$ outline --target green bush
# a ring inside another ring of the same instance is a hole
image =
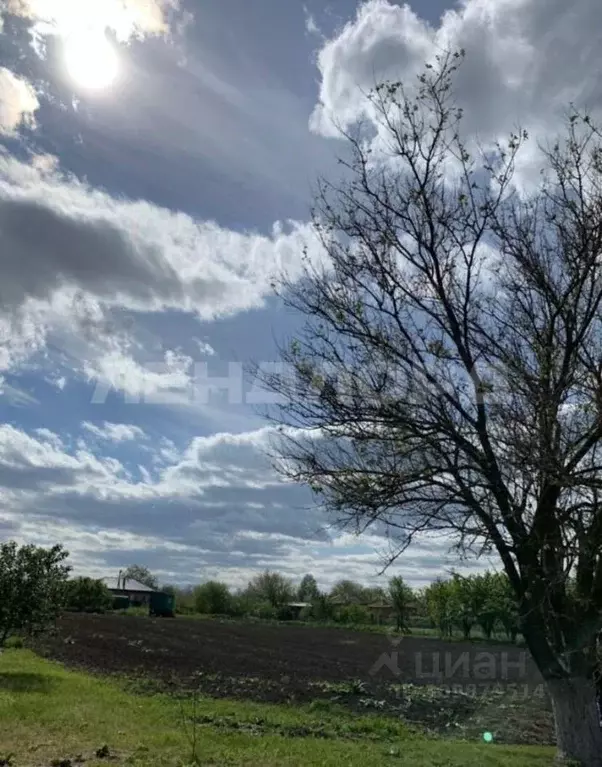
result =
[[[278,573],[267,570],[252,578],[243,594],[252,604],[257,604],[268,602],[276,609],[292,601],[295,596],[295,589],[291,581]]]
[[[65,606],[67,610],[75,612],[98,613],[102,613],[112,608],[113,602],[113,597],[107,586],[101,580],[97,580],[87,577],[79,577],[67,582],[66,587],[66,601]]]
[[[220,615],[229,615],[232,601],[232,596],[227,585],[217,581],[209,581],[194,588],[194,605],[197,612],[201,614]]]
[[[19,547],[15,541],[0,543],[0,648],[11,635],[34,634],[44,631],[56,620],[64,604],[65,588],[70,568],[63,563],[69,554],[59,545],[47,549],[30,545]]]
[[[314,607],[312,605],[302,609],[299,614],[299,620],[304,622],[308,622],[316,620]]]
[[[349,605],[341,607],[336,611],[335,619],[338,623],[364,625],[372,623],[373,618],[371,612],[360,605]]]
[[[278,610],[269,602],[261,602],[255,606],[252,612],[252,616],[263,620],[273,620],[277,619],[278,615]]]
[[[252,613],[252,608],[247,598],[240,595],[233,595],[230,604],[230,615],[233,617],[241,618]]]

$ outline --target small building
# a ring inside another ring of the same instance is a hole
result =
[[[114,597],[128,597],[131,606],[149,606],[154,590],[148,586],[136,580],[126,578],[121,575],[116,578],[107,577],[102,579]]]

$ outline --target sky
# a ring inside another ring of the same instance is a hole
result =
[[[465,110],[467,129],[487,146],[520,125],[532,136],[518,166],[517,183],[529,186],[538,176],[538,144],[555,136],[571,102],[598,114],[601,104],[602,5],[596,0],[466,0],[458,3],[430,0],[413,3],[289,0],[0,0],[0,469],[0,535],[40,545],[65,544],[77,573],[105,577],[134,562],[148,566],[165,582],[185,584],[216,577],[240,587],[257,571],[270,568],[296,579],[311,571],[325,589],[344,576],[375,585],[386,541],[373,534],[358,539],[332,528],[306,488],[282,482],[268,459],[272,430],[261,416],[261,394],[242,372],[248,362],[276,362],[277,344],[293,336],[300,320],[271,295],[273,279],[283,271],[294,281],[300,276],[303,251],[319,254],[308,218],[317,176],[335,177],[345,145],[333,126],[348,128],[371,117],[363,94],[377,82],[391,77],[410,81],[439,51],[464,48],[467,56],[457,79],[457,98]],[[391,570],[419,587],[458,564],[445,540],[425,540],[412,547]]]

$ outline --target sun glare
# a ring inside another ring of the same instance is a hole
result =
[[[118,77],[119,71],[119,60],[116,51],[104,35],[100,34],[79,34],[70,36],[65,42],[64,57],[69,76],[81,87],[88,90],[104,90],[110,87]]]

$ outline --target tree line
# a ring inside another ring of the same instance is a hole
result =
[[[520,632],[517,604],[507,577],[504,573],[489,572],[468,576],[452,573],[448,579],[439,578],[426,588],[414,589],[399,576],[392,577],[386,586],[370,587],[349,579],[340,579],[330,590],[321,590],[314,575],[308,573],[297,583],[277,572],[267,570],[253,577],[244,588],[232,589],[224,582],[213,580],[185,588],[167,585],[160,588],[176,596],[176,610],[181,614],[201,614],[264,619],[316,621],[360,625],[382,622],[392,623],[398,631],[408,631],[412,628],[435,628],[443,639],[459,633],[468,640],[477,628],[487,639],[497,633],[504,633],[513,643]],[[136,579],[153,588],[159,588],[158,579],[144,568],[135,564],[125,573],[136,573]]]
[[[490,572],[464,577],[454,572],[448,579],[439,578],[426,588],[414,589],[399,576],[392,577],[385,587],[369,587],[350,579],[340,579],[328,590],[321,590],[314,575],[308,573],[297,583],[277,572],[267,570],[252,577],[244,588],[232,589],[224,582],[211,580],[186,588],[166,584],[161,586],[157,578],[146,567],[134,565],[124,571],[127,578],[138,580],[153,589],[172,593],[176,599],[176,612],[185,615],[197,614],[273,620],[298,620],[312,622],[335,622],[347,625],[389,623],[402,633],[415,628],[434,627],[444,639],[459,631],[468,640],[477,626],[486,638],[501,630],[514,642],[519,632],[518,608],[506,574]],[[70,578],[71,569],[67,562],[68,554],[60,545],[48,549],[32,546],[18,546],[14,541],[0,545],[0,646],[14,633],[36,633],[46,628],[63,611],[102,613],[117,608],[115,597],[103,581],[87,577]]]

